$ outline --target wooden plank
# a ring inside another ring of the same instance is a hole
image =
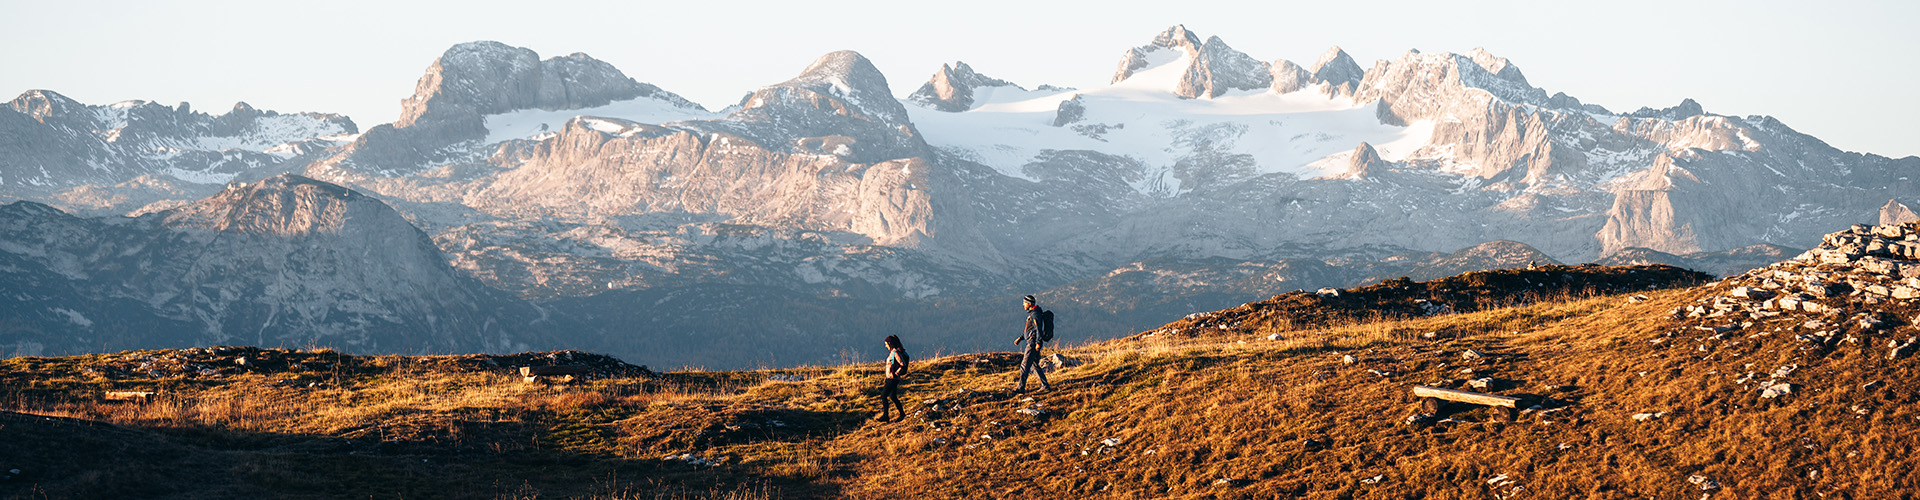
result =
[[[150,402],[155,393],[150,391],[108,391],[104,393],[105,400],[116,401],[121,401]]]
[[[1415,386],[1412,390],[1413,396],[1435,398],[1467,403],[1512,408],[1517,408],[1518,398],[1426,386]]]
[[[575,375],[588,373],[592,371],[591,367],[583,365],[559,365],[555,366],[544,366],[522,367],[520,369],[521,375],[525,377],[567,375]]]

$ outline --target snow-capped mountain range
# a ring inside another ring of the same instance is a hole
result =
[[[1310,65],[1261,59],[1177,25],[1122,53],[1110,86],[1088,89],[1017,85],[955,61],[902,98],[867,59],[849,50],[825,55],[789,80],[757,89],[726,110],[708,110],[581,53],[551,59],[494,41],[456,45],[431,64],[396,122],[360,130],[343,116],[260,112],[242,104],[218,117],[139,101],[89,107],[48,91],[30,91],[0,110],[0,196],[37,203],[11,206],[20,239],[35,239],[36,216],[82,225],[181,229],[160,223],[233,193],[324,185],[387,207],[430,238],[446,271],[519,295],[516,303],[539,311],[541,301],[719,285],[764,287],[805,296],[881,301],[976,300],[1050,289],[1081,294],[1201,294],[1210,283],[1237,282],[1232,300],[1434,269],[1509,264],[1514,260],[1695,262],[1731,269],[1816,242],[1834,227],[1873,220],[1919,197],[1920,160],[1839,151],[1768,116],[1716,116],[1691,99],[1671,108],[1616,112],[1533,86],[1514,63],[1478,49],[1466,54],[1409,52],[1365,66],[1336,46]],[[82,238],[47,248],[9,243],[0,249],[17,261],[1,277],[14,292],[106,263],[81,254],[106,242]],[[178,293],[89,291],[60,294],[154,304],[151,315],[207,328],[202,339],[236,338],[252,320],[209,319],[213,306],[166,306]],[[251,302],[394,317],[454,304],[386,296],[365,310],[300,295],[246,294]],[[291,337],[372,339],[328,321],[265,323]],[[226,274],[193,274],[203,288],[250,273],[274,275],[294,261],[257,259]],[[1126,317],[1112,297],[1059,297],[1122,325],[1166,319]],[[338,253],[385,243],[349,238],[323,242]],[[424,291],[452,286],[356,281],[359,286]],[[491,337],[439,346],[507,346],[514,339]],[[1193,279],[1118,279],[1133,272]],[[34,313],[55,325],[66,313]]]

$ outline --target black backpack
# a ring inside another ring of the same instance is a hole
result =
[[[1038,312],[1037,318],[1039,330],[1038,339],[1041,343],[1052,342],[1054,338],[1054,315],[1051,311],[1042,309]]]

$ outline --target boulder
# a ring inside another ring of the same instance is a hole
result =
[[[1055,370],[1077,366],[1081,365],[1083,362],[1074,358],[1070,358],[1058,353],[1056,353],[1045,358],[1042,362],[1042,367],[1050,372]]]
[[[1761,397],[1769,399],[1786,396],[1792,394],[1794,387],[1792,383],[1768,381],[1762,382],[1760,387],[1761,393]]]

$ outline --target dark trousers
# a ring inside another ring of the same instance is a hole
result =
[[[1027,380],[1030,373],[1038,376],[1043,388],[1051,389],[1045,373],[1041,369],[1040,364],[1043,358],[1040,350],[1036,344],[1027,349],[1022,359],[1020,373],[1016,390],[1024,391],[1027,384]]]
[[[885,378],[885,382],[881,390],[880,398],[881,408],[884,415],[888,412],[888,403],[890,400],[904,418],[906,413],[899,397],[899,378]]]

